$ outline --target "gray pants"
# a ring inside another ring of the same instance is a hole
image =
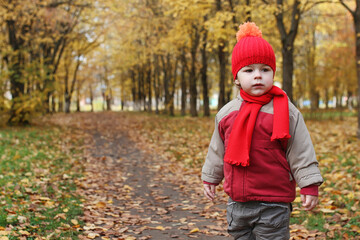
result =
[[[229,199],[227,210],[228,231],[235,239],[240,240],[288,240],[290,236],[289,226],[290,222],[291,204],[289,203],[252,202],[236,202]]]

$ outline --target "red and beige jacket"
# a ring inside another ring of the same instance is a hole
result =
[[[310,186],[319,185],[323,182],[319,169],[311,139],[301,114],[294,105],[289,102],[290,139],[286,142],[274,141],[270,140],[272,134],[273,122],[273,101],[263,106],[260,111],[257,118],[253,134],[250,152],[250,165],[246,167],[232,165],[223,161],[225,151],[233,124],[236,117],[242,104],[247,104],[239,96],[227,104],[217,113],[215,120],[215,128],[212,136],[207,155],[202,171],[202,180],[207,183],[218,184],[225,178],[224,185],[224,191],[235,201],[245,202],[250,201],[285,202],[292,202],[296,196],[296,182],[300,188],[305,188]]]

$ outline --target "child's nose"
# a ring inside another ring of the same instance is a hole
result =
[[[261,78],[261,73],[259,69],[256,69],[255,72],[254,70],[255,78]]]

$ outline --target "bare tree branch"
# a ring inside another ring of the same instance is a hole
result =
[[[339,0],[339,3],[345,7],[353,16],[355,15],[355,11],[351,10],[349,6],[342,0]]]
[[[60,6],[63,5],[67,4],[71,6],[84,8],[89,7],[91,7],[91,4],[90,3],[78,4],[73,3],[73,0],[69,0],[67,1],[54,2],[47,4],[39,4],[40,7],[51,8],[55,8]]]
[[[279,32],[280,32],[281,40],[282,42],[286,39],[287,35],[286,31],[285,26],[283,23],[283,1],[281,0],[277,0],[277,8],[281,8],[280,11],[276,11],[275,14],[277,24]]]
[[[320,4],[329,3],[335,3],[331,0],[324,0],[320,1],[312,2],[308,1],[304,4],[302,10],[301,8],[301,13],[304,13],[310,10],[314,7]]]

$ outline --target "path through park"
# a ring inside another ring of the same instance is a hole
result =
[[[71,127],[85,133],[85,176],[79,181],[80,193],[85,196],[84,209],[84,220],[86,224],[82,235],[83,239],[176,239],[212,239],[216,240],[229,239],[226,232],[225,209],[226,202],[209,203],[202,194],[201,182],[199,178],[199,169],[185,169],[176,163],[163,158],[159,153],[143,148],[132,140],[138,126],[134,125],[129,116],[109,112],[99,114],[83,113],[68,117],[64,115],[59,120]]]

